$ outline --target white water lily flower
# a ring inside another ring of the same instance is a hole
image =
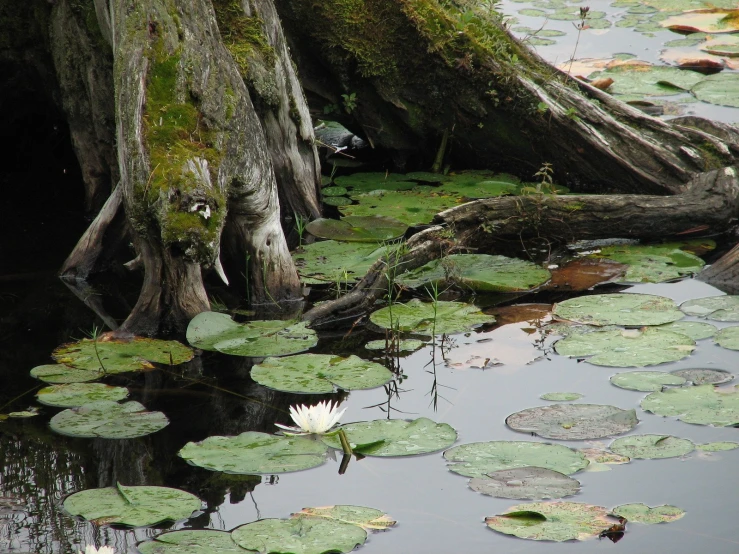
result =
[[[92,545],[87,545],[85,549],[85,554],[115,554],[114,548],[107,546],[103,546],[98,549]],[[80,551],[78,551],[78,554],[84,554]]]
[[[285,434],[324,434],[330,430],[337,423],[344,413],[346,409],[337,413],[339,405],[338,401],[332,407],[332,401],[320,402],[317,405],[309,407],[305,405],[295,406],[290,406],[290,414],[297,427],[290,427],[275,423],[275,425],[284,430],[291,432]]]

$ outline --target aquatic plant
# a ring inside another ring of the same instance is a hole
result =
[[[337,423],[344,413],[345,409],[338,413],[339,402],[333,405],[331,401],[327,402],[319,402],[317,405],[309,407],[305,405],[295,406],[290,406],[290,414],[297,427],[291,427],[276,423],[274,424],[285,431],[288,431],[287,435],[321,434],[325,434]]]

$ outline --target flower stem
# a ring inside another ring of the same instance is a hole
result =
[[[348,439],[343,429],[338,430],[338,434],[342,447],[343,451],[345,455],[352,455],[353,451],[350,444]]]

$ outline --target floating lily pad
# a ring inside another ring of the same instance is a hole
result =
[[[718,389],[712,385],[702,385],[698,386],[670,389],[665,391],[652,393],[642,400],[641,405],[644,410],[663,416],[675,416],[684,422],[702,425],[713,425],[718,427],[739,425],[739,387],[734,387]]]
[[[322,200],[323,203],[327,205],[339,207],[344,206],[350,205],[353,203],[351,199],[347,197],[343,196],[333,196],[329,197],[324,197]]]
[[[702,259],[695,255],[682,249],[687,243],[670,243],[658,245],[613,245],[604,247],[595,256],[609,259],[630,266],[621,281],[626,282],[642,282],[657,283],[676,279],[686,275],[698,273],[706,263]]]
[[[263,519],[238,527],[232,531],[233,540],[242,548],[250,552],[257,552],[261,554],[276,553],[306,554],[347,553],[366,542],[367,533],[360,526],[331,520],[312,518],[298,518],[296,519]]]
[[[653,96],[666,96],[680,94],[689,90],[706,77],[698,72],[679,69],[675,67],[631,64],[613,67],[598,73],[591,74],[589,78],[610,78],[614,81],[609,88],[609,92],[620,95]],[[649,29],[641,28],[647,32]],[[658,25],[654,26],[659,29]]]
[[[139,337],[135,337],[129,340],[119,339],[108,339],[102,337],[95,340],[91,339],[84,339],[77,342],[62,345],[53,351],[52,356],[57,362],[74,368],[101,371],[108,374],[112,374],[153,369],[151,362],[167,365],[176,365],[192,360],[194,353],[191,349],[176,341],[166,341]]]
[[[692,321],[678,321],[660,326],[658,327],[662,329],[686,335],[695,341],[702,340],[714,336],[718,330],[715,326],[708,323]]]
[[[353,216],[347,216],[340,220],[320,218],[308,223],[305,228],[308,232],[317,237],[348,242],[377,243],[394,240],[402,236],[405,232],[408,225],[394,218],[381,215],[370,215],[364,216],[357,215]]]
[[[244,554],[244,550],[234,542],[230,532],[210,530],[181,530],[158,535],[151,540],[139,543],[136,548],[143,554]]]
[[[612,325],[634,326],[661,325],[682,319],[683,315],[671,299],[647,294],[619,293],[615,294],[594,295],[575,298],[554,304],[553,312],[556,317],[580,323],[599,326]]]
[[[563,265],[552,270],[552,278],[549,286],[560,291],[585,291],[603,283],[616,281],[620,277],[625,274],[628,266],[606,258],[579,258],[570,261]]]
[[[721,329],[714,338],[714,341],[722,347],[732,350],[739,350],[739,326],[734,326]]]
[[[739,448],[739,443],[726,441],[721,442],[714,442],[702,444],[697,444],[696,449],[701,451],[708,452],[716,452],[733,450]]]
[[[683,369],[672,371],[672,374],[683,378],[695,385],[713,384],[717,385],[729,382],[734,378],[733,374],[725,370],[706,368],[692,368],[690,369]]]
[[[613,441],[609,448],[614,452],[635,459],[659,459],[683,456],[693,451],[696,446],[689,440],[680,438],[669,435],[649,435],[634,435],[620,438]]]
[[[503,256],[478,254],[453,254],[440,259],[434,260],[414,270],[399,275],[396,279],[397,283],[410,288],[415,288],[431,284],[457,284],[463,287],[478,291],[493,292],[519,292],[533,289],[548,281],[551,276],[549,271],[531,262]]]
[[[580,489],[580,482],[559,472],[539,467],[525,467],[489,472],[485,478],[472,478],[467,485],[474,490],[483,494],[500,498],[540,500],[567,497],[578,493]]]
[[[148,526],[167,521],[174,521],[190,517],[192,513],[201,508],[201,501],[194,495],[184,491],[172,488],[152,486],[124,486],[119,484],[113,487],[85,490],[68,496],[64,501],[63,506],[70,514],[81,517],[99,525],[108,525],[113,524],[134,527]]]
[[[613,508],[611,512],[616,515],[626,518],[630,524],[634,522],[648,524],[666,523],[678,520],[685,515],[685,511],[677,507],[669,505],[663,505],[652,508],[642,503],[635,503],[622,505]]]
[[[97,383],[69,383],[45,387],[38,391],[37,398],[40,403],[47,405],[67,408],[80,406],[102,400],[117,401],[125,399],[129,393],[127,388],[123,387],[118,387]]]
[[[215,471],[239,474],[272,474],[298,471],[318,466],[324,463],[327,449],[322,442],[300,437],[279,436],[256,432],[244,432],[237,436],[213,436],[199,442],[188,442],[177,454],[193,465]]]
[[[670,373],[655,371],[637,371],[633,372],[618,373],[610,378],[611,383],[620,388],[629,390],[646,392],[661,391],[665,385],[681,385],[685,383],[686,379]]]
[[[406,303],[383,308],[371,314],[370,319],[375,325],[388,329],[398,326],[400,331],[407,332],[412,332],[424,335],[437,334],[451,334],[463,332],[485,323],[495,323],[495,317],[483,314],[478,308],[473,305],[456,302],[439,301],[435,303],[431,302],[424,303],[418,299],[413,299]]]
[[[50,419],[50,428],[60,434],[78,437],[119,439],[143,436],[156,432],[167,426],[170,422],[163,413],[158,411],[150,412],[140,403],[131,401],[122,404],[107,400],[102,400],[62,411]]]
[[[707,77],[692,87],[691,91],[699,100],[713,104],[734,107],[739,107],[739,74],[733,73],[720,73]]]
[[[526,539],[556,541],[583,540],[597,536],[612,526],[616,522],[608,518],[608,510],[603,507],[571,502],[541,502],[521,504],[511,507],[506,513],[485,518],[485,523],[492,529],[498,532]]]
[[[713,8],[688,11],[681,14],[670,17],[660,22],[661,26],[680,33],[691,33],[700,32],[713,34],[730,33],[734,33],[739,31],[739,10],[731,10]]]
[[[550,469],[568,475],[572,474],[587,467],[589,462],[581,452],[562,445],[525,441],[492,441],[459,445],[444,452],[444,457],[448,462],[448,467],[451,471],[467,477],[483,478],[489,473],[501,470],[528,467],[538,467]]]
[[[457,179],[444,183],[439,189],[440,193],[454,195],[469,199],[481,199],[517,193],[517,184],[506,180],[495,180],[494,178],[490,180],[483,180],[476,182],[471,182]],[[548,41],[553,44],[555,41]]]
[[[735,322],[739,321],[739,295],[727,295],[721,296],[706,297],[687,301],[680,305],[680,310],[689,315],[695,316],[717,321],[728,322]]]
[[[647,328],[643,330],[633,329],[606,330],[580,334],[572,333],[555,344],[556,352],[561,355],[573,357],[591,356],[585,360],[593,365],[616,367],[642,367],[681,360],[689,355],[695,349],[695,342],[685,335],[656,328]]]
[[[402,339],[393,347],[399,352],[409,352],[417,350],[427,344],[423,341],[415,339]],[[379,339],[377,340],[369,341],[365,346],[366,349],[371,350],[385,350],[389,343],[384,339]]]
[[[352,195],[352,198],[359,203],[341,207],[341,212],[347,216],[365,216],[384,215],[397,219],[410,226],[430,223],[434,216],[438,213],[461,203],[461,199],[457,196],[432,194],[409,191],[388,191],[369,194]]]
[[[339,427],[346,433],[353,450],[361,454],[369,456],[406,456],[431,453],[451,446],[457,440],[457,432],[447,424],[438,424],[427,418],[419,418],[411,421],[395,419],[390,421],[386,419],[346,424]],[[323,436],[322,441],[335,449],[342,449],[338,436]]]
[[[363,192],[368,192],[376,190],[408,190],[412,188],[416,185],[409,176],[392,173],[366,172],[336,177],[334,181],[336,185],[352,189],[356,193]]]
[[[321,190],[322,195],[325,197],[329,197],[342,196],[346,195],[348,191],[346,188],[337,186],[329,186],[331,187],[326,187]]]
[[[631,461],[629,457],[617,454],[613,452],[599,448],[585,448],[580,450],[586,457],[590,463],[586,469],[589,472],[602,472],[611,470],[610,465],[620,465],[628,463]]]
[[[515,431],[530,433],[546,438],[565,440],[577,440],[592,439],[621,434],[629,431],[635,427],[638,422],[635,410],[624,410],[613,406],[589,404],[556,404],[526,409],[512,414],[506,418],[506,424]]]
[[[351,283],[363,277],[368,269],[380,258],[389,258],[392,262],[396,247],[391,245],[379,247],[375,244],[354,243],[326,240],[303,246],[301,250],[294,252],[292,256],[302,282],[309,284],[343,283],[347,282]]]
[[[321,518],[348,523],[359,526],[366,530],[382,530],[387,529],[395,525],[396,521],[380,510],[365,507],[348,505],[336,505],[332,506],[304,508],[299,512],[291,514],[291,518]]]
[[[259,320],[241,324],[234,321],[228,315],[215,312],[202,312],[191,320],[187,329],[187,340],[192,346],[205,350],[213,350],[232,355],[256,357],[283,356],[304,351],[316,345],[317,341],[316,333],[307,327],[305,322],[295,323],[291,321],[273,320]]]
[[[332,393],[338,389],[349,390],[369,389],[381,386],[393,379],[393,374],[381,364],[364,360],[354,355],[345,358],[338,356],[322,354],[300,354],[283,358],[269,358],[252,368],[251,377],[258,383],[273,389],[288,392],[311,393]]]
[[[542,400],[553,401],[573,401],[583,397],[583,395],[579,393],[571,392],[554,392],[550,393],[546,393],[539,396]]]
[[[100,371],[72,368],[63,364],[49,364],[35,367],[30,371],[30,375],[35,378],[50,384],[78,383],[85,382],[94,381],[103,377],[104,373]]]

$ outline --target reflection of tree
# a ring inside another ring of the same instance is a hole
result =
[[[431,357],[429,361],[424,367],[427,368],[431,365],[431,369],[425,371],[433,376],[432,384],[429,393],[431,399],[430,404],[436,412],[438,408],[438,402],[440,398],[452,404],[449,400],[440,394],[439,388],[447,388],[451,389],[453,388],[439,383],[438,379],[436,354],[438,349],[442,361],[447,359],[450,351],[456,347],[456,340],[444,334],[438,344],[436,335],[434,335],[431,346]]]

